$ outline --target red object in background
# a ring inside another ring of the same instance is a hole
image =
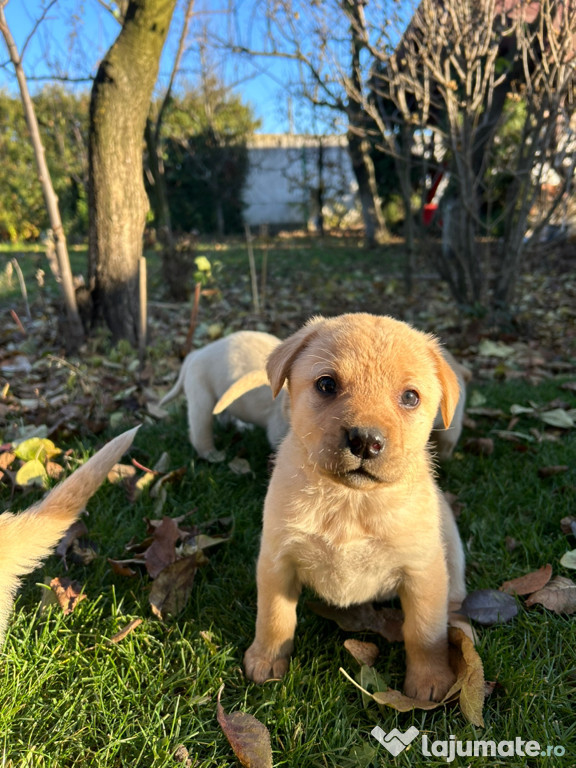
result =
[[[423,207],[423,211],[422,215],[423,221],[424,226],[429,226],[432,222],[438,209],[438,205],[434,203],[426,203]]]

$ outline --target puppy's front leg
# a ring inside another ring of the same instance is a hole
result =
[[[282,677],[287,671],[293,646],[293,640],[296,624],[296,607],[301,588],[295,571],[287,562],[274,562],[263,547],[258,560],[257,572],[258,606],[255,639],[245,654],[244,661],[245,672],[248,678],[257,683],[262,683],[269,679]]]
[[[440,701],[455,681],[455,675],[449,666],[447,630],[448,576],[443,552],[439,552],[435,561],[424,571],[412,571],[406,574],[406,579],[399,591],[404,613],[404,625],[403,629],[407,661],[407,670],[404,688],[406,694],[413,698]]]

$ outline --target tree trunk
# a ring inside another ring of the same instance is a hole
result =
[[[365,231],[366,246],[373,247],[384,239],[386,232],[386,226],[379,199],[374,166],[370,153],[370,144],[368,140],[367,117],[362,101],[363,83],[361,60],[362,51],[365,47],[366,25],[364,14],[364,3],[342,0],[342,6],[350,22],[351,57],[350,62],[350,83],[347,109],[348,125],[347,136],[349,153],[353,169],[358,185]]]
[[[386,227],[379,200],[374,167],[370,154],[368,141],[358,135],[357,131],[352,126],[347,132],[349,156],[350,156],[353,170],[358,186],[358,190],[361,206],[367,247],[373,247],[384,239],[386,235]]]
[[[126,337],[135,347],[140,343],[139,260],[142,255],[142,240],[148,204],[143,177],[143,138],[151,98],[158,71],[160,57],[177,0],[130,0],[121,32],[101,63],[92,88],[90,113],[89,171],[90,175],[89,202],[90,215],[89,242],[90,273],[94,280],[95,312],[104,318],[115,340]]]
[[[0,7],[0,30],[5,40],[11,61],[14,67],[20,91],[26,121],[29,129],[37,166],[38,174],[52,230],[66,312],[67,323],[64,342],[68,352],[76,352],[84,340],[83,328],[77,305],[66,240],[59,209],[58,198],[53,187],[33,103],[28,90],[27,83],[20,56],[5,17],[3,3]]]
[[[178,301],[184,300],[187,294],[187,286],[183,285],[181,265],[177,255],[171,220],[164,165],[158,146],[158,130],[154,129],[150,116],[146,119],[145,136],[148,155],[148,164],[153,183],[150,198],[150,202],[154,217],[154,224],[158,239],[162,246],[162,277],[170,298]]]

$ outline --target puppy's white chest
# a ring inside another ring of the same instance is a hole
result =
[[[310,536],[307,541],[299,541],[292,553],[296,562],[296,570],[302,583],[312,588],[327,602],[342,607],[375,599],[383,599],[394,593],[400,577],[399,567],[389,549],[379,540],[366,538],[348,543],[344,546],[333,546],[321,536]]]

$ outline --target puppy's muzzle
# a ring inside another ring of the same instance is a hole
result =
[[[347,430],[345,434],[346,446],[354,456],[362,460],[369,460],[377,458],[381,453],[385,445],[385,438],[378,429],[372,428],[354,427]]]

